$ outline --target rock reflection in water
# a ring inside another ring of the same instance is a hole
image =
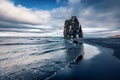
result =
[[[72,42],[74,41],[65,40],[65,46],[67,47],[66,52],[68,57],[66,57],[70,62],[71,60],[69,59],[72,59],[72,62],[77,62],[82,59],[82,58],[84,54],[84,47],[82,42],[74,43]]]

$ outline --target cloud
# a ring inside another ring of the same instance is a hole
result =
[[[64,4],[64,7],[62,4],[61,7],[52,9],[53,10],[42,10],[30,8],[26,8],[26,7],[19,4],[20,5],[15,6],[13,2],[9,0],[0,0],[0,27],[1,31],[5,31],[0,33],[0,36],[14,36],[11,34],[15,34],[16,32],[16,36],[22,36],[24,33],[24,36],[47,36],[62,36],[63,32],[62,34],[64,23],[64,22],[66,19],[70,19],[70,17],[74,15],[77,16],[83,29],[84,35],[86,37],[93,37],[108,36],[114,34],[119,34],[120,28],[119,29],[120,25],[120,13],[119,9],[120,5],[118,4],[119,0],[111,1],[113,0],[63,0],[56,0],[56,3],[61,4],[65,3]],[[6,27],[6,28],[10,28],[11,32],[6,32],[9,30],[5,29],[4,30],[2,29]],[[43,35],[43,32],[47,32],[45,33]],[[15,30],[18,29],[20,30]],[[115,4],[117,5],[114,5]]]
[[[60,0],[56,0],[56,3],[60,3]]]
[[[71,5],[73,5],[80,4],[81,0],[68,0],[68,4]]]
[[[47,22],[48,21],[50,16],[48,11],[38,10],[40,11],[33,11],[32,9],[28,9],[24,7],[21,5],[15,6],[13,2],[11,1],[5,0],[1,0],[0,3],[0,21],[9,22],[9,23],[18,24],[42,24]]]

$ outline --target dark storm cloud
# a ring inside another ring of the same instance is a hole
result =
[[[101,13],[113,12],[114,13],[114,17],[119,19],[120,21],[120,9],[119,11],[120,5],[120,0],[81,0],[81,4],[82,3],[84,7],[93,7],[96,12]]]
[[[120,27],[120,22],[119,24],[120,20],[120,9],[119,11],[120,5],[119,6],[120,0],[81,0],[81,5],[82,5],[84,9],[90,8],[90,6],[93,10],[93,12],[90,17],[90,14],[89,17],[86,17],[90,20],[91,18],[91,20],[95,20],[100,22],[104,24],[106,23],[109,24],[110,23],[111,24],[112,23],[116,25],[106,26],[108,27],[112,27],[110,26],[115,27]]]
[[[119,6],[120,0],[81,0],[81,2],[84,6],[89,7],[91,6],[99,10],[108,10],[115,9],[119,9],[120,5]]]

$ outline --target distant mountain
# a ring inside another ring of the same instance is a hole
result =
[[[114,38],[120,38],[120,33],[119,35],[114,35],[110,37]]]

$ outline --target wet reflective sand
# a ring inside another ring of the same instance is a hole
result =
[[[97,45],[88,45],[84,44],[84,51],[85,51],[83,59],[73,64],[70,64],[70,66],[68,66],[63,70],[58,72],[55,77],[54,77],[49,80],[119,80],[120,78],[120,68],[119,70],[120,64],[120,60],[113,56],[114,51],[111,49],[107,48]]]

